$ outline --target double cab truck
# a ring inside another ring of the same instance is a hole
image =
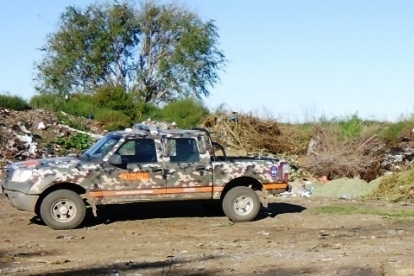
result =
[[[290,166],[286,161],[275,158],[241,156],[227,156],[224,147],[212,140],[209,131],[203,128],[195,128],[186,130],[169,130],[129,129],[122,131],[109,132],[78,157],[62,157],[35,159],[12,163],[6,168],[6,175],[1,184],[3,192],[11,205],[19,210],[32,212],[41,218],[46,225],[54,229],[70,229],[78,227],[84,220],[87,208],[91,208],[94,215],[97,216],[97,210],[101,205],[146,202],[182,201],[187,200],[220,203],[224,214],[233,222],[244,222],[253,220],[257,215],[261,206],[267,207],[269,194],[276,194],[287,190]]]

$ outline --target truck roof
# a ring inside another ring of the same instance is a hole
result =
[[[139,136],[144,137],[158,138],[167,137],[198,137],[201,135],[205,135],[205,132],[199,130],[183,129],[162,129],[152,130],[136,129],[132,128],[132,129],[121,130],[109,132],[107,135],[121,136],[126,137],[135,137]]]

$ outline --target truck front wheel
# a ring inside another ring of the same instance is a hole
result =
[[[226,216],[232,221],[237,222],[241,222],[252,221],[257,215],[260,209],[260,200],[257,194],[251,189],[247,187],[243,187],[239,186],[234,188],[227,192],[223,200],[223,210]]]
[[[69,229],[75,228],[81,224],[85,217],[86,212],[86,208],[85,204],[80,196],[76,193],[70,190],[57,190],[47,195],[43,200],[40,207],[40,213],[41,217],[45,224],[54,229],[60,230]]]

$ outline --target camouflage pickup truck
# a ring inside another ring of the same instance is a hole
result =
[[[29,160],[10,164],[6,171],[6,176],[2,183],[2,189],[10,204],[20,210],[33,212],[41,218],[45,224],[54,229],[70,229],[78,227],[85,218],[86,208],[91,208],[95,217],[99,206],[110,204],[120,204],[152,201],[159,202],[163,201],[196,200],[221,203],[222,210],[229,219],[235,222],[251,221],[256,217],[262,203],[266,208],[268,195],[287,191],[290,165],[283,160],[257,157],[235,157],[227,156],[223,147],[212,140],[207,129],[195,128],[190,130],[163,130],[153,131],[130,129],[108,133],[78,157],[61,157]]]

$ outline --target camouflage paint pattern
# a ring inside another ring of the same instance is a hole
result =
[[[174,200],[174,198],[189,199],[204,199],[219,198],[222,190],[229,181],[241,177],[251,177],[263,184],[283,182],[279,177],[271,174],[270,169],[274,166],[278,167],[283,160],[259,160],[241,157],[227,162],[211,161],[209,141],[204,132],[193,130],[162,130],[156,135],[140,130],[118,131],[107,134],[120,137],[119,141],[101,158],[89,160],[85,157],[62,157],[24,161],[11,164],[8,168],[8,176],[2,184],[4,190],[18,191],[32,195],[39,195],[49,187],[63,183],[69,183],[81,186],[86,190],[86,196],[94,198],[97,205],[105,204],[155,200]],[[126,141],[151,137],[155,142],[157,162],[147,163],[131,163],[122,168],[108,163],[110,157],[115,154]],[[172,138],[186,138],[193,139],[197,145],[198,159],[194,162],[172,162],[165,143]],[[32,177],[24,183],[11,182],[11,176],[15,170],[21,169],[32,170]],[[22,185],[26,187],[26,190],[22,189]]]

